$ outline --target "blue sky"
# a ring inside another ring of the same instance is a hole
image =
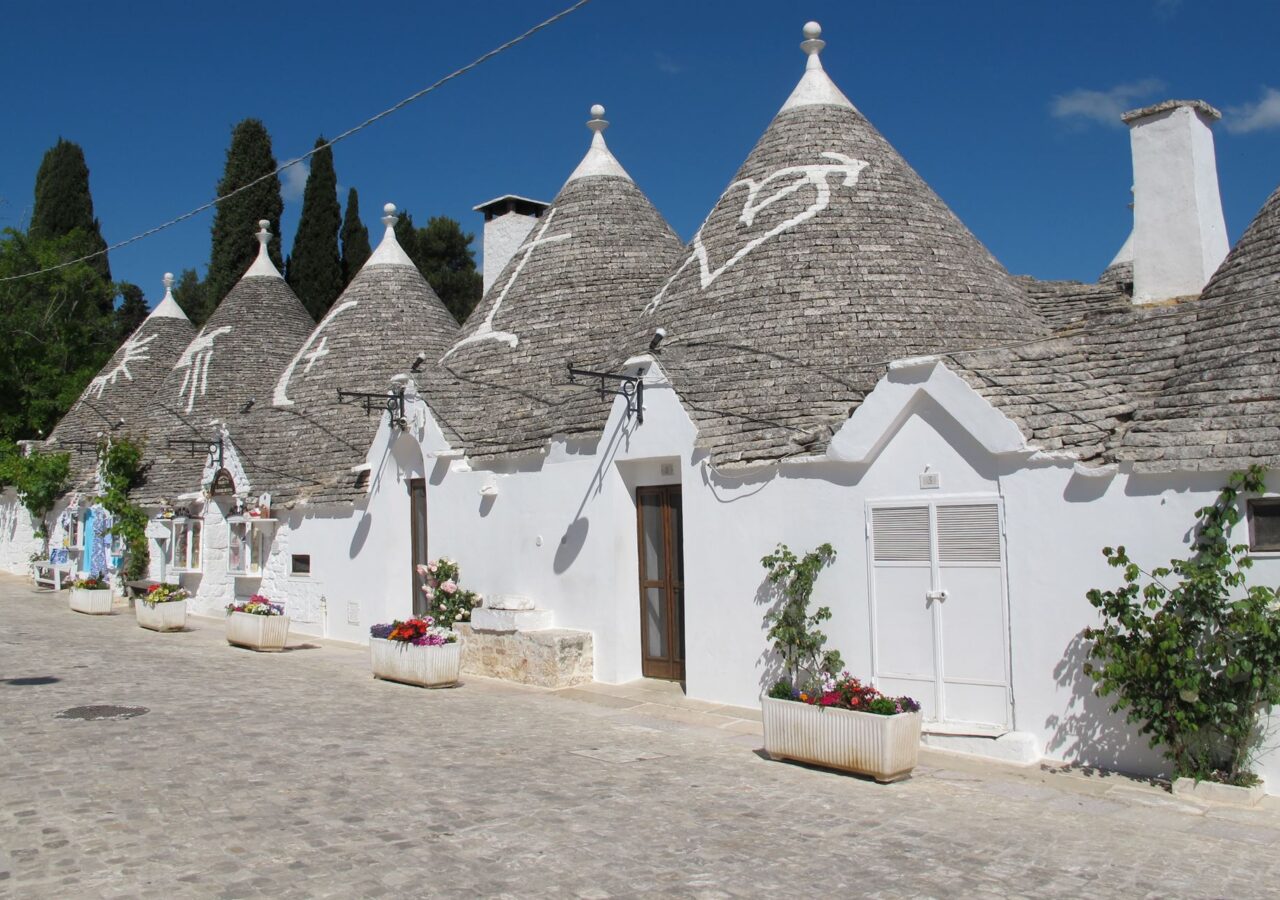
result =
[[[1093,281],[1127,235],[1131,173],[1127,132],[1116,118],[1121,110],[1168,98],[1203,98],[1225,112],[1215,134],[1227,227],[1234,242],[1280,179],[1280,70],[1274,65],[1280,3],[1147,0],[1060,3],[699,0],[595,0],[570,18],[334,148],[340,185],[356,187],[375,243],[381,204],[391,199],[419,220],[445,213],[479,234],[475,203],[509,192],[550,200],[588,147],[587,110],[596,101],[608,107],[610,147],[681,236],[689,239],[802,73],[801,25],[811,17],[824,25],[825,67],[844,91],[1012,272]],[[317,134],[337,134],[569,4],[569,0],[472,0],[468,2],[291,3],[117,4],[71,0],[58,4],[10,4],[0,42],[9,79],[5,136],[0,143],[0,227],[24,226],[40,156],[60,135],[83,145],[89,162],[96,212],[112,244],[211,199],[233,124],[250,115],[266,121],[281,161],[309,151]],[[209,253],[209,213],[111,255],[114,276],[141,284],[152,304],[159,298],[161,273],[203,266]],[[291,242],[300,206],[301,184],[286,189],[285,240]]]

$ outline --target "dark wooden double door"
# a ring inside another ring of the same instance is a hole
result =
[[[638,528],[642,653],[642,674],[646,677],[676,680],[684,680],[684,608],[681,496],[678,484],[636,488]]]

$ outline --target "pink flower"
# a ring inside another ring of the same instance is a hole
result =
[[[435,573],[438,569],[438,565],[435,561],[431,561],[426,567],[427,571],[431,573]]]
[[[428,575],[429,571],[426,565],[419,564],[416,568],[416,570],[419,576],[425,579]]]
[[[452,595],[458,590],[458,585],[452,580],[450,579],[445,581],[440,585],[440,589],[446,593]]]

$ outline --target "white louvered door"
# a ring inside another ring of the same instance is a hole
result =
[[[870,504],[868,529],[874,638],[873,655],[875,678],[880,689],[891,694],[909,694],[921,701],[927,721],[992,728],[1010,727],[1007,630],[1002,529],[998,499]]]

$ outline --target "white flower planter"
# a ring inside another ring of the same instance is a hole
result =
[[[290,619],[286,616],[271,616],[234,612],[228,615],[226,627],[226,638],[230,644],[260,651],[282,651],[287,640]]]
[[[456,642],[435,646],[415,646],[406,642],[371,638],[370,645],[373,674],[375,678],[428,687],[442,687],[456,684],[459,678],[461,663],[461,642]]]
[[[881,782],[890,782],[907,776],[917,763],[921,729],[921,714],[917,712],[887,716],[764,697],[762,703],[765,749],[774,759],[790,759],[853,772],[870,776]]]
[[[181,631],[185,626],[187,609],[186,600],[162,602],[151,605],[139,598],[135,600],[135,612],[138,625],[146,629],[161,632]]]
[[[112,589],[88,589],[72,588],[69,597],[69,610],[92,615],[102,615],[111,613],[113,597]]]

